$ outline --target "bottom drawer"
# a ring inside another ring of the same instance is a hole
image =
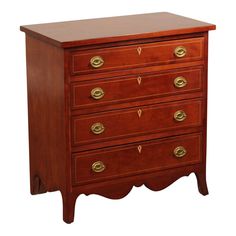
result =
[[[91,151],[84,154],[74,154],[72,157],[72,165],[73,183],[77,185],[92,182],[131,175],[139,174],[147,172],[162,170],[187,165],[199,163],[201,160],[201,134],[191,134],[168,138],[142,142],[143,143],[124,145],[119,147],[109,148],[105,148],[98,151]]]

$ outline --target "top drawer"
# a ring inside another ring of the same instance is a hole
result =
[[[193,60],[200,60],[203,58],[204,46],[204,40],[203,36],[198,38],[184,39],[152,43],[127,46],[115,47],[82,51],[73,51],[71,55],[71,73],[75,74],[94,73],[107,71],[112,70],[126,69],[136,67],[148,66],[162,64],[185,62]]]

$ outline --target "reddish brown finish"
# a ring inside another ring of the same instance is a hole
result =
[[[96,142],[80,145],[72,146],[71,149],[73,153],[78,152],[83,152],[88,150],[92,150],[100,148],[108,147],[130,143],[139,142],[156,139],[166,137],[180,135],[198,132],[202,132],[203,128],[202,126],[194,126],[192,127],[181,127],[177,129],[171,129],[160,132],[146,133],[136,136],[125,136],[121,139],[116,139],[100,142]]]
[[[78,194],[83,193],[87,195],[92,194],[98,194],[110,198],[114,199],[118,199],[123,197],[127,195],[131,190],[133,186],[139,187],[144,185],[150,189],[155,191],[163,189],[167,187],[175,181],[181,177],[186,176],[193,172],[194,173],[200,173],[201,168],[201,164],[194,164],[192,165],[188,165],[181,167],[172,168],[164,170],[157,171],[145,173],[138,175],[131,175],[124,177],[116,178],[111,180],[107,180],[99,182],[95,182],[90,184],[80,185],[74,186],[74,194]],[[203,183],[199,182],[199,185],[203,186]]]
[[[150,172],[160,171],[161,170],[200,163],[201,159],[201,135],[199,134],[180,136],[176,138],[170,138],[162,140],[157,140],[146,142],[137,143],[134,145],[125,145],[121,147],[115,148],[104,149],[79,155],[78,153],[73,156],[73,162],[72,166],[74,179],[74,184],[82,184],[128,176],[129,175],[135,175]],[[92,172],[92,164],[98,160],[102,161],[106,167],[104,171],[99,173]],[[187,154],[184,157],[178,158],[173,154],[174,149],[179,146],[183,146],[187,150]]]
[[[73,84],[71,88],[72,99],[71,105],[73,109],[97,107],[98,106],[117,103],[133,101],[143,99],[141,100],[157,97],[169,96],[179,94],[185,94],[189,92],[194,92],[201,91],[202,85],[202,68],[195,68],[193,69],[187,69],[176,72],[170,73],[171,72],[166,73],[146,74],[138,74],[134,76],[128,76],[112,79],[114,78],[109,78],[104,80],[100,80],[95,82],[79,83]],[[91,91],[97,87],[101,88],[105,93],[104,97],[98,100],[94,99],[91,95]],[[183,77],[187,80],[187,84],[185,87],[179,88],[175,86],[174,81],[177,77]]]
[[[31,35],[61,47],[72,47],[84,45],[89,45],[98,43],[104,43],[122,41],[133,39],[154,38],[165,36],[186,34],[200,32],[204,32],[215,29],[215,25],[195,20],[166,12],[162,12],[160,13],[156,13],[114,17],[95,19],[75,21],[31,25],[25,26],[21,26],[21,30]]]
[[[202,125],[202,100],[187,100],[189,101],[184,101],[159,105],[145,107],[131,108],[120,111],[109,112],[87,116],[75,117],[72,118],[72,145],[80,145],[89,143],[100,142],[117,139],[141,135],[147,133],[154,133],[170,130]],[[94,134],[91,130],[91,126],[95,123],[102,123],[105,128],[104,132],[100,134]],[[174,118],[174,113],[179,110],[183,110],[187,116],[184,121],[176,121]],[[141,109],[141,114],[139,118],[138,113]]]
[[[143,44],[138,44],[130,46],[126,46],[113,48],[101,49],[92,50],[83,52],[84,51],[74,52],[72,53],[71,64],[71,70],[72,74],[91,73],[96,73],[111,70],[134,68],[159,64],[166,64],[184,62],[197,60],[201,60],[203,56],[204,37],[199,38],[180,40],[174,40],[170,41],[153,43]],[[98,56],[102,57],[104,61],[104,65],[99,68],[94,68],[90,65],[90,61],[94,56]],[[187,51],[186,56],[181,58],[176,57],[174,53],[175,49],[179,46],[184,46]],[[141,50],[140,52],[137,50]]]
[[[77,75],[73,76],[69,76],[69,74],[68,74],[70,82],[76,82],[91,81],[91,82],[98,79],[104,79],[108,78],[111,79],[112,77],[117,78],[117,77],[134,75],[147,73],[151,74],[151,73],[155,74],[156,72],[160,73],[164,73],[168,71],[171,72],[185,68],[189,69],[193,68],[197,66],[201,66],[205,65],[203,60],[200,61],[195,61],[180,63],[170,64],[155,66],[138,68],[134,68],[129,70],[107,71],[103,73],[103,72],[97,74],[95,73]],[[70,54],[67,50],[68,56]]]
[[[48,191],[52,191],[65,189],[66,181],[66,174],[65,169],[67,154],[66,127],[65,108],[66,110],[64,99],[64,55],[63,50],[45,43],[36,39],[26,36],[27,66],[28,101],[29,123],[30,164],[31,193],[35,194]],[[50,63],[50,69],[47,67]]]
[[[163,189],[181,177],[194,172],[197,177],[199,192],[204,195],[208,193],[206,181],[206,147],[207,79],[208,30],[215,29],[214,25],[201,22],[167,13],[150,14],[62,23],[47,24],[21,27],[27,34],[26,40],[29,119],[30,167],[31,194],[58,190],[62,193],[63,205],[63,220],[68,223],[73,222],[76,198],[81,194],[97,194],[114,199],[121,198],[128,194],[132,187],[144,185],[155,191]],[[103,69],[94,69],[88,66],[91,57],[99,54],[104,57],[105,63]],[[89,94],[93,87],[102,87],[105,91],[105,96],[100,100],[94,101]],[[94,122],[102,122],[105,126],[105,132],[97,136],[91,133],[90,128]],[[187,155],[181,159],[176,159],[173,155],[174,146],[186,146]],[[187,47],[187,55],[184,59],[174,57],[173,48],[184,45]],[[173,81],[176,76],[185,76],[188,81],[187,86],[178,89],[173,86]],[[106,168],[102,173],[92,173],[91,164],[99,160],[105,162]],[[184,110],[187,114],[187,119],[182,122],[174,122],[173,115],[176,110]],[[142,54],[137,54],[137,46],[142,46]],[[143,77],[140,85],[137,81],[138,76]],[[142,110],[141,117],[137,114],[138,108]],[[141,152],[136,148],[142,146]]]

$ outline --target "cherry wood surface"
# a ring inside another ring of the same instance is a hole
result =
[[[30,185],[32,194],[36,194],[59,190],[62,195],[64,222],[71,223],[74,219],[74,210],[77,197],[81,194],[98,194],[109,198],[116,199],[126,196],[134,186],[138,187],[143,185],[152,190],[157,191],[165,188],[180,178],[192,173],[196,174],[199,192],[203,195],[208,194],[206,178],[207,96],[208,30],[215,29],[214,25],[167,13],[153,13],[140,15],[25,26],[20,29],[26,33],[26,46],[29,128],[30,164]],[[90,57],[98,55],[103,56],[105,60],[104,67],[100,69],[90,68]],[[94,87],[104,88],[105,94],[101,101],[92,99],[90,93]],[[99,135],[91,134],[91,124],[101,121],[105,126],[105,131]],[[183,158],[177,159],[172,155],[175,146],[185,146],[188,152]],[[105,162],[106,168],[102,173],[93,173],[91,167],[94,162],[99,160]],[[188,49],[185,58],[175,58],[173,52],[176,46],[184,46]],[[184,88],[173,87],[173,81],[177,76],[184,76],[188,82]],[[176,110],[184,110],[188,117],[182,122],[175,121],[173,115]],[[143,47],[141,55],[137,54],[137,46]],[[141,77],[141,84],[138,83],[137,77]]]
[[[72,117],[72,145],[78,145],[124,138],[127,136],[137,136],[146,133],[154,133],[172,129],[196,126],[201,126],[203,121],[202,112],[202,100],[188,100],[179,102],[164,104],[156,106],[156,105],[144,107],[126,109],[121,111],[100,113],[98,114],[87,116]],[[105,129],[103,133],[99,134],[94,134],[91,130],[91,126],[96,123],[102,123]],[[174,113],[180,110],[186,112],[186,119],[182,121],[176,121],[174,118]]]
[[[201,162],[201,134],[193,134],[195,135],[178,136],[178,137],[145,142],[141,142],[134,145],[126,145],[119,148],[113,148],[100,150],[96,152],[88,153],[80,155],[78,154],[74,154],[72,167],[75,184],[84,184],[89,182],[100,181],[106,179],[112,179],[122,177],[129,175],[141,174],[145,172],[155,171],[187,165],[199,163]],[[105,171],[98,173],[92,171],[92,164],[98,160],[103,162],[105,166]],[[181,158],[174,156],[173,151],[177,146],[182,146],[187,150],[187,154]]]
[[[157,37],[173,35],[186,34],[198,32],[204,32],[215,29],[215,25],[195,20],[166,12],[161,12],[157,13],[154,13],[135,15],[94,19],[74,21],[53,23],[21,26],[21,30],[33,36],[62,47],[68,47],[92,44],[120,41],[130,39],[154,38]]]
[[[66,119],[64,115],[65,110],[64,93],[64,57],[63,50],[45,43],[36,39],[27,36],[26,39],[27,72],[28,100],[29,127],[30,179],[31,194],[35,194],[43,192],[64,189],[66,184],[66,178],[65,165],[67,156],[68,156],[66,144]],[[50,70],[47,68],[50,63]]]
[[[182,40],[174,40],[154,43],[140,44],[130,46],[126,46],[103,49],[95,49],[86,51],[72,52],[71,64],[71,70],[72,74],[80,73],[97,73],[101,71],[116,70],[121,68],[123,69],[136,67],[141,67],[150,65],[161,64],[166,64],[184,62],[197,60],[201,60],[203,56],[203,52],[204,38],[203,37],[199,38],[194,38]],[[101,56],[104,61],[104,65],[100,68],[93,68],[90,64],[90,59],[95,56]],[[187,51],[186,56],[179,58],[175,56],[174,51],[178,46],[184,46]]]
[[[71,103],[72,109],[88,108],[101,106],[105,106],[109,104],[134,101],[140,100],[149,99],[153,97],[158,97],[169,96],[179,94],[185,94],[190,92],[194,92],[201,91],[202,87],[202,72],[203,74],[202,68],[197,67],[192,69],[185,69],[178,71],[169,72],[161,73],[160,72],[151,74],[138,74],[130,76],[123,76],[116,78],[111,78],[101,79],[93,82],[77,83],[73,83],[71,89]],[[100,88],[104,91],[104,95],[100,100],[94,99],[91,95],[91,91],[95,88]],[[175,86],[174,81],[178,77],[184,77],[187,81],[186,86],[179,88]]]

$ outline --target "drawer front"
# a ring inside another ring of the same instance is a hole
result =
[[[74,145],[92,143],[133,136],[163,131],[170,129],[198,126],[202,124],[202,100],[192,100],[168,103],[163,105],[155,105],[137,108],[127,109],[84,116],[72,117],[72,144]]]
[[[72,166],[73,184],[80,184],[112,178],[144,173],[146,172],[157,171],[177,167],[193,164],[200,163],[202,150],[201,141],[201,134],[193,134],[191,135],[185,135],[173,138],[140,143],[117,148],[105,149],[95,152],[87,153],[86,155],[74,154],[72,158]]]
[[[198,38],[186,39],[152,43],[144,44],[140,44],[129,46],[113,47],[109,48],[97,49],[85,51],[76,51],[72,52],[71,57],[71,70],[72,74],[85,73],[94,73],[101,72],[109,70],[114,70],[125,69],[135,67],[149,66],[153,65],[173,63],[180,62],[184,62],[194,60],[199,60],[203,59],[204,45],[204,40],[203,36]]]
[[[171,72],[159,74],[145,75],[139,75],[119,78],[117,79],[110,79],[87,83],[81,84],[80,83],[72,84],[71,90],[72,98],[72,109],[77,109],[86,107],[90,107],[99,105],[103,106],[114,103],[122,102],[126,102],[153,97],[171,95],[179,94],[187,92],[194,92],[198,91],[202,89],[202,69],[199,68],[195,69],[186,69],[181,71],[175,72]]]

